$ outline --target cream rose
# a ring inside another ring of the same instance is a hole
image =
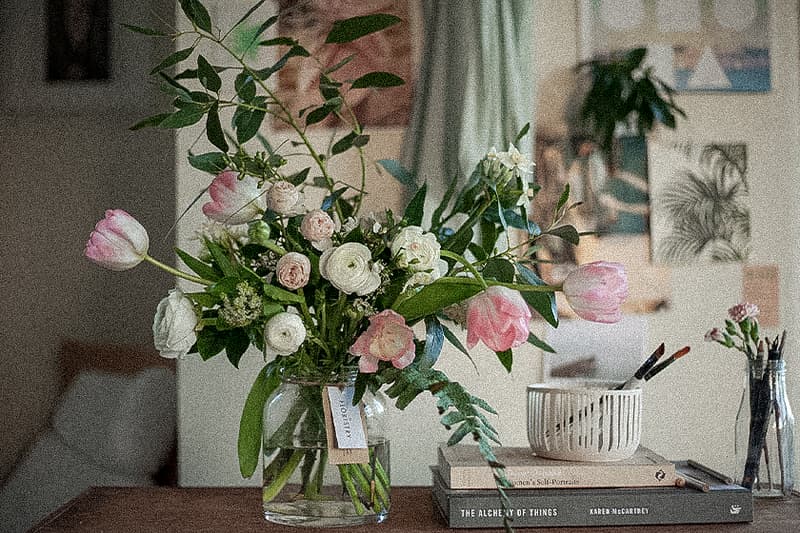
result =
[[[380,285],[380,265],[372,263],[371,252],[364,244],[353,242],[349,242],[337,247],[327,249],[320,258],[319,266],[321,275],[339,290],[347,294],[357,293],[360,297],[376,290]]]
[[[432,233],[426,232],[418,226],[409,226],[402,229],[392,242],[391,247],[392,254],[397,257],[398,265],[416,272],[411,281],[415,284],[425,284],[430,283],[440,277],[440,244]]]
[[[161,356],[167,358],[183,358],[195,343],[197,338],[195,330],[198,320],[192,303],[181,290],[176,288],[170,291],[168,295],[158,304],[153,324],[154,343]]]
[[[285,356],[296,352],[306,339],[306,329],[302,319],[299,315],[287,312],[281,312],[269,319],[265,326],[264,335],[265,347],[264,351],[266,355],[278,355]]]
[[[304,286],[308,283],[311,271],[311,263],[308,257],[298,252],[289,252],[281,257],[278,261],[276,267],[276,276],[279,283],[288,289],[295,290]]]
[[[278,181],[272,185],[267,194],[267,205],[271,210],[284,215],[295,214],[300,210],[302,202],[302,195],[297,187],[286,181]]]

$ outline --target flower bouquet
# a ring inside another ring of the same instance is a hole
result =
[[[531,182],[533,163],[513,146],[527,133],[524,129],[506,151],[489,150],[463,185],[452,181],[443,201],[423,226],[426,185],[417,188],[403,213],[361,214],[367,166],[363,149],[370,139],[348,108],[349,93],[402,84],[391,72],[369,72],[354,80],[336,80],[336,67],[319,69],[319,104],[295,113],[274,93],[270,78],[291,61],[314,61],[310,53],[290,36],[264,37],[277,18],[258,23],[250,44],[258,50],[283,50],[277,62],[262,70],[249,65],[243,52],[234,52],[199,0],[180,1],[194,45],[169,55],[154,71],[173,98],[174,110],[145,119],[137,127],[184,128],[205,120],[204,134],[214,150],[188,156],[193,167],[212,176],[202,211],[212,224],[201,232],[201,249],[195,253],[175,249],[185,268],[174,268],[148,256],[148,232],[124,210],[108,210],[91,235],[84,254],[93,261],[112,270],[126,270],[146,261],[193,284],[193,290],[174,289],[158,306],[153,327],[156,346],[165,358],[197,353],[204,361],[223,353],[235,367],[250,345],[263,354],[264,364],[246,400],[239,428],[238,452],[242,476],[251,477],[263,457],[265,517],[282,523],[324,525],[381,522],[388,514],[390,485],[387,442],[380,418],[385,393],[401,410],[423,392],[434,396],[442,425],[453,430],[448,445],[470,436],[495,471],[500,494],[508,483],[491,447],[500,440],[488,417],[496,410],[434,367],[446,341],[470,359],[470,350],[482,341],[510,372],[515,348],[527,343],[553,351],[529,330],[532,309],[554,326],[558,323],[554,292],[562,289],[577,315],[600,322],[618,321],[628,285],[622,268],[602,261],[577,267],[560,286],[548,285],[536,274],[536,241],[546,235],[578,244],[580,232],[560,222],[569,209],[569,189],[564,190],[548,228],[530,222],[527,209],[536,188]],[[337,21],[328,35],[327,43],[346,43],[400,22],[395,16],[376,14]],[[333,114],[346,130],[322,152],[308,140],[307,128]],[[360,161],[360,186],[349,185],[329,170],[328,161],[350,153]],[[229,64],[213,66],[199,50],[202,42],[229,52]],[[259,133],[266,117],[284,124],[279,144]],[[407,172],[395,161],[379,161],[388,173],[409,184]],[[292,174],[284,169],[289,156],[308,159],[310,166]],[[173,76],[165,70],[194,58],[190,66]],[[156,29],[128,26],[143,34],[173,36]],[[230,133],[222,127],[222,110],[231,110]],[[219,74],[227,70],[235,73],[233,84],[225,85]],[[251,8],[237,25],[246,24],[264,1]],[[307,205],[314,192],[322,190],[319,204]],[[466,347],[453,328],[466,328]],[[355,433],[363,433],[357,446],[348,444]]]

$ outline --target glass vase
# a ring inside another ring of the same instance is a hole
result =
[[[763,371],[751,362],[749,366],[749,378],[743,394],[736,422],[736,442],[735,453],[737,469],[736,478],[743,485],[751,489],[754,497],[790,497],[794,484],[794,418],[786,393],[784,360],[769,360]],[[745,468],[750,447],[761,438],[757,470],[748,474]],[[759,425],[751,414],[761,407],[764,418],[759,434]],[[757,397],[757,388],[762,387],[761,398]]]
[[[359,450],[360,463],[341,458],[342,450],[336,448],[330,412],[325,413],[323,394],[328,394],[327,387],[335,387],[340,391],[352,391],[357,372],[353,370],[322,380],[292,375],[284,375],[281,383],[265,403],[263,422],[263,483],[262,494],[264,515],[267,521],[293,526],[334,527],[379,523],[385,520],[390,510],[389,446],[385,430],[385,400],[382,393],[366,391],[360,403],[360,412],[366,434],[366,449]]]

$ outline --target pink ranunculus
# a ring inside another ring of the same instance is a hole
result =
[[[236,172],[228,170],[216,176],[208,188],[212,201],[205,203],[202,207],[203,213],[208,217],[219,222],[234,225],[247,223],[257,218],[265,209],[265,201],[263,195],[263,190],[259,188],[257,179],[251,176],[245,176],[240,180]]]
[[[276,276],[279,283],[288,289],[295,290],[305,286],[308,283],[311,271],[311,263],[308,257],[298,252],[290,252],[280,257],[276,266]]]
[[[519,292],[503,286],[490,286],[485,290],[469,299],[467,303],[466,325],[467,329],[467,343],[469,348],[473,348],[480,339],[488,348],[496,352],[501,352],[518,346],[526,342],[529,337],[529,324],[531,317],[531,311]]]
[[[728,308],[728,313],[731,320],[737,323],[741,322],[748,318],[755,318],[760,312],[759,308],[755,304],[744,302]]]
[[[569,304],[578,316],[587,320],[603,323],[614,323],[619,321],[622,315],[620,307],[627,296],[628,290],[627,276],[623,265],[611,262],[598,261],[579,266],[568,275],[563,284],[563,292]]]
[[[322,241],[331,237],[335,231],[335,223],[328,213],[319,209],[311,211],[304,216],[300,226],[300,231],[304,238],[312,242],[317,242]]]
[[[147,255],[149,244],[149,238],[146,230],[137,220],[123,210],[119,209],[112,210],[110,209],[105,211],[105,217],[96,224],[95,229],[91,233],[85,248],[84,255],[97,264],[114,271],[122,271],[130,269],[139,264]]]
[[[391,361],[395,368],[402,369],[409,365],[414,359],[415,355],[414,334],[401,315],[390,309],[387,309],[369,318],[370,324],[349,349],[351,354],[359,357],[359,370],[363,373],[372,373],[378,371],[378,360]]]

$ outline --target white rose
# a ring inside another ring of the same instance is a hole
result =
[[[153,324],[154,343],[161,356],[167,358],[183,358],[195,343],[197,338],[195,331],[198,321],[192,302],[185,296],[181,290],[176,288],[170,291],[168,295],[158,304]]]
[[[265,350],[265,354],[270,355],[289,355],[297,351],[306,339],[306,329],[302,319],[299,315],[287,312],[282,312],[273,316],[266,324],[264,332]]]
[[[409,226],[402,229],[392,242],[391,247],[392,254],[397,257],[399,266],[410,269],[416,272],[425,272],[431,275],[433,281],[439,277],[440,245],[433,233],[426,232],[418,226]]]
[[[321,275],[339,290],[347,294],[355,293],[362,296],[375,291],[380,285],[380,266],[372,263],[370,250],[363,243],[349,242],[337,247],[326,249],[320,258],[319,265]]]
[[[278,181],[272,185],[267,194],[267,204],[269,208],[279,214],[287,215],[296,214],[301,211],[303,197],[299,190],[292,184],[286,181]]]

